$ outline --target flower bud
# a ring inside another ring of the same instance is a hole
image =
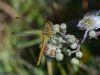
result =
[[[58,61],[62,61],[64,57],[62,53],[57,53],[56,56],[56,60]]]
[[[94,30],[90,30],[92,31],[89,31],[89,37],[91,38],[95,38],[96,36],[96,32]]]
[[[71,54],[71,53],[70,49],[67,49],[66,52],[69,57]]]
[[[73,43],[72,45],[69,46],[73,49],[76,49],[77,47],[77,43]]]
[[[59,37],[58,40],[60,43],[66,43],[66,41],[61,37]]]
[[[60,26],[61,31],[62,30],[66,30],[67,26],[65,23],[62,23]]]
[[[72,58],[71,61],[72,64],[75,65],[79,65],[79,60],[76,58]]]
[[[58,48],[56,51],[56,53],[61,53],[61,49]]]
[[[78,58],[82,58],[83,54],[81,51],[78,51],[76,54],[77,59]]]
[[[55,33],[60,32],[60,28],[59,24],[55,24],[54,26],[53,24],[53,28],[54,32],[57,32]]]
[[[74,35],[66,35],[65,38],[66,38],[68,43],[71,44],[75,43],[77,40]]]

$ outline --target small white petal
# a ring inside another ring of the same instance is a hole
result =
[[[47,46],[49,50],[56,50],[57,46],[50,44],[47,45]]]
[[[77,27],[82,28],[84,26],[82,25],[83,21],[81,19],[78,23]]]
[[[100,16],[96,16],[92,19],[94,20],[94,25],[95,29],[99,29],[100,27]]]

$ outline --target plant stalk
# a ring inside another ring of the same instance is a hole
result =
[[[48,75],[53,75],[53,72],[52,61],[47,61],[47,65]]]

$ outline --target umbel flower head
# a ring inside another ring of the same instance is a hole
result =
[[[49,60],[53,60],[51,59],[54,58],[58,61],[62,61],[64,57],[63,52],[64,52],[64,48],[67,49],[67,51],[66,51],[70,57],[71,53],[72,54],[74,53],[71,51],[72,50],[68,51],[69,48],[66,47],[70,47],[73,51],[74,50],[77,48],[78,41],[77,43],[78,40],[75,36],[70,34],[66,34],[67,30],[65,29],[67,29],[67,25],[64,23],[59,24],[61,25],[57,24],[55,24],[51,27],[52,31],[51,29],[52,33],[54,33],[52,37],[51,36],[49,40],[48,38],[48,42],[47,42],[45,47],[44,50],[44,55],[45,55],[50,58],[52,58]],[[75,53],[77,52],[73,52]],[[64,46],[65,45],[67,46]]]
[[[95,31],[95,30],[100,28],[100,14],[99,16],[100,12],[100,9],[99,11],[88,13],[83,17],[84,18],[80,20],[77,26],[81,29],[84,30],[85,30],[84,36],[81,42],[82,44],[84,42],[87,36],[88,32],[89,32],[89,37],[92,38],[96,38],[95,33]],[[92,31],[93,29],[94,32],[91,33],[90,31]]]
[[[100,16],[98,15],[96,15],[92,13],[91,15],[86,15],[83,17],[84,18],[80,20],[77,26],[81,29],[86,30],[92,30],[99,29],[100,27]]]
[[[82,58],[83,55],[79,48],[80,48],[78,44],[79,42],[79,41],[74,35],[70,34],[67,33],[67,25],[64,23],[58,24],[54,24],[50,22],[47,22],[45,27],[44,28],[43,33],[44,31],[44,35],[42,36],[44,36],[42,40],[41,47],[40,46],[41,50],[38,60],[37,64],[38,66],[41,60],[41,58],[43,54],[48,58],[49,58],[48,60],[50,61],[54,59],[55,59],[59,62],[63,60],[65,55],[64,54],[68,55],[69,56],[70,56],[75,53],[76,54],[76,58],[73,58],[71,61],[71,63],[77,65],[79,64],[79,60],[77,59]]]

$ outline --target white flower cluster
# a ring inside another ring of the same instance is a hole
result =
[[[59,25],[60,24],[56,24],[52,26],[52,30],[54,34],[53,37],[50,38],[47,44],[47,49],[48,50],[44,51],[45,55],[49,57],[54,58],[58,61],[62,61],[64,57],[63,53],[61,52],[65,52],[69,55],[67,56],[69,56],[74,53],[76,53],[76,57],[79,58],[81,58],[83,56],[82,52],[78,51],[77,52],[78,40],[74,35],[67,34],[66,36],[67,25],[64,23],[61,24]],[[66,48],[66,50],[64,51],[64,48]]]
[[[67,34],[66,33],[66,31],[67,25],[64,23],[60,24],[62,25],[57,24],[53,25],[52,30],[54,34],[53,37],[52,36],[48,42],[47,46],[47,50],[43,53],[46,53],[44,54],[50,57],[54,58],[58,61],[62,61],[64,57],[64,55],[62,53],[62,47],[63,43],[67,43],[66,42],[62,36],[63,35]]]
[[[98,14],[90,13],[89,15],[89,12],[87,16],[87,14],[83,17],[84,18],[80,20],[77,26],[78,26],[80,29],[85,30],[89,32],[89,37],[92,38],[96,38],[96,35],[95,30],[100,28],[100,17],[99,13],[100,15],[100,10],[96,12]]]
[[[98,15],[90,14],[92,15],[88,15],[84,16],[82,20],[80,20],[77,26],[82,29],[85,30],[83,29],[88,30],[96,29],[100,28],[100,16]]]
[[[88,13],[83,17],[84,18],[80,20],[77,26],[82,30],[85,30],[85,33],[81,42],[80,44],[81,46],[82,42],[83,44],[88,34],[90,38],[97,38],[96,31],[95,30],[100,28],[100,9],[99,12],[98,10],[96,14],[92,12],[93,13]],[[71,63],[75,65],[78,65],[79,64],[79,60],[77,59],[82,58],[83,54],[80,50],[76,52],[76,59],[75,57],[71,59]],[[70,46],[72,47],[71,48],[75,49],[74,48],[78,45],[76,44],[74,44]],[[67,51],[69,54],[70,55],[71,55],[71,51],[68,49]],[[70,37],[70,39],[71,39],[71,38]]]
[[[80,50],[81,44],[84,43],[85,39],[86,39],[87,35],[88,34],[90,38],[96,38],[97,36],[96,37],[96,32],[95,30],[100,28],[100,16],[98,15],[100,11],[98,11],[97,14],[92,14],[86,15],[83,17],[84,18],[80,20],[77,26],[82,30],[85,30],[85,33],[82,40],[81,39],[81,43],[74,35],[68,34],[67,33],[67,25],[65,23],[59,24],[61,25],[57,24],[54,24],[51,29],[52,29],[53,36],[51,37],[50,38],[46,44],[46,49],[44,50],[44,54],[49,57],[52,58],[54,58],[58,61],[62,61],[64,57],[63,52],[64,52],[69,56],[71,56],[74,52],[75,54],[75,58],[74,56],[71,60],[71,63],[77,65],[79,64],[79,59],[82,58],[83,54]]]

